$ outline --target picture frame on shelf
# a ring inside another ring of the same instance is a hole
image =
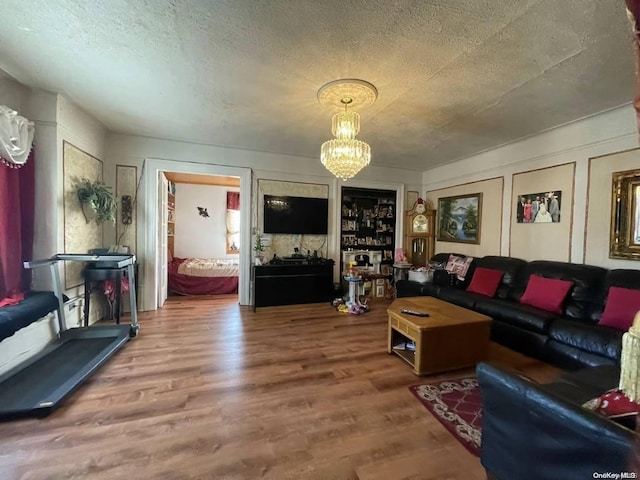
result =
[[[437,241],[476,244],[480,244],[482,204],[482,193],[475,193],[455,196],[438,198],[437,221]]]

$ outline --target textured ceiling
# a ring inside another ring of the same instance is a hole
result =
[[[184,140],[318,158],[321,142],[330,138],[330,112],[316,101],[317,90],[329,81],[341,78],[361,78],[374,84],[380,93],[376,104],[361,112],[362,126],[359,138],[371,144],[374,164],[421,170],[452,161],[630,101],[634,91],[634,62],[623,0],[387,0],[375,1],[341,0],[118,0],[79,2],[75,0],[3,0],[0,21],[0,67],[24,84],[66,94],[114,131]]]

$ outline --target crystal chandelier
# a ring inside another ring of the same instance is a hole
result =
[[[333,115],[332,120],[332,133],[336,138],[324,142],[321,147],[321,162],[333,175],[345,181],[354,176],[370,163],[371,155],[371,150],[368,144],[355,138],[360,130],[360,115],[353,109],[353,105],[362,106],[368,106],[377,98],[377,91],[373,85],[360,80],[339,80],[323,86],[318,93],[318,99],[322,104],[343,106],[345,109]],[[352,107],[351,111],[347,107]]]

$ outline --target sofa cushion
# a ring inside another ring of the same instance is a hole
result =
[[[424,284],[407,280],[398,280],[396,283],[396,293],[398,297],[427,296],[435,296],[439,287],[431,283]]]
[[[485,257],[477,259],[473,262],[476,268],[485,268],[502,271],[503,275],[496,294],[497,298],[506,299],[509,291],[514,285],[519,273],[527,263],[525,260],[510,257],[498,256],[485,256]]]
[[[469,309],[473,309],[475,304],[478,299],[487,297],[479,294],[473,293],[453,287],[440,287],[436,296],[441,300]]]
[[[640,290],[611,286],[609,291],[604,312],[598,325],[616,328],[620,330],[627,331],[631,326],[636,313],[640,311]]]
[[[509,291],[509,298],[514,300],[519,301],[526,288],[530,275],[535,274],[547,278],[554,278],[573,282],[574,285],[565,301],[564,316],[570,318],[596,324],[596,320],[592,320],[590,314],[594,306],[600,303],[598,297],[606,272],[604,268],[587,265],[548,261],[533,261],[525,265],[513,287]]]
[[[569,291],[573,287],[573,282],[550,278],[546,278],[536,275],[531,275],[526,289],[520,300],[521,303],[539,308],[554,313],[563,314],[563,303]]]
[[[58,300],[53,292],[31,292],[26,294],[24,300],[17,304],[5,306],[0,308],[0,341],[13,335],[14,333],[36,321],[58,308]]]
[[[609,358],[615,360],[620,360],[622,338],[623,332],[619,330],[611,328],[586,324],[582,322],[565,319],[557,319],[549,326],[549,337],[557,341],[575,347],[579,349]]]
[[[498,320],[494,320],[491,324],[490,333],[491,340],[530,357],[544,359],[544,354],[548,338],[547,334],[525,329],[518,326]]]
[[[550,312],[546,311],[530,306],[521,304],[507,300],[493,299],[481,296],[475,301],[475,310],[492,318],[524,329],[546,334],[549,325],[556,315]]]
[[[582,369],[586,367],[605,366],[615,366],[619,364],[619,360],[614,359],[584,350],[555,340],[548,337],[548,340],[544,347],[542,359],[546,362],[557,366],[564,370],[571,371]]]
[[[473,275],[471,282],[467,288],[467,292],[475,293],[490,297],[494,297],[503,276],[503,272],[499,270],[477,267]]]

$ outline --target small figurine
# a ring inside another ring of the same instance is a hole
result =
[[[395,257],[396,264],[397,263],[408,263],[408,260],[404,252],[404,248],[396,248]]]

